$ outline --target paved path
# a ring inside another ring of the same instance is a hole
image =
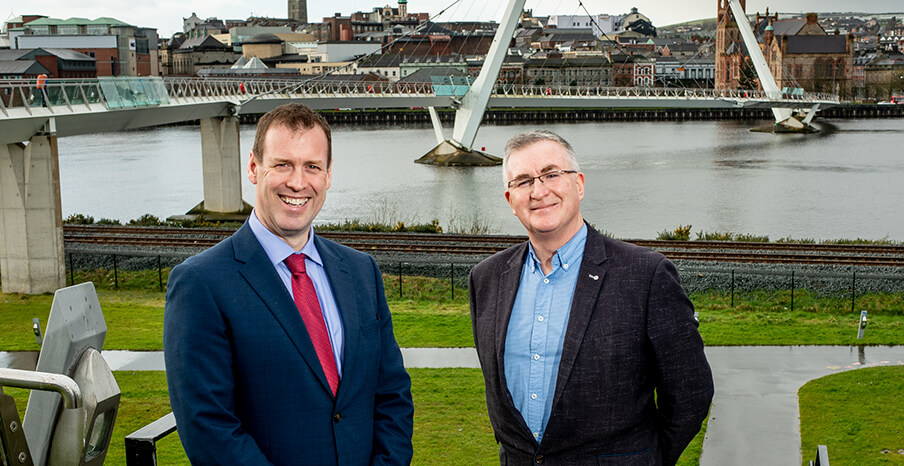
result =
[[[807,381],[845,370],[878,365],[904,365],[904,347],[847,347],[825,346],[794,346],[790,347],[706,347],[706,354],[713,371],[716,390],[701,456],[701,466],[725,465],[779,466],[786,465],[798,466],[802,464],[800,437],[800,423],[797,392]],[[805,445],[802,453],[808,459],[815,459],[817,445]]]
[[[904,365],[904,347],[781,346],[777,347],[706,347],[706,353],[713,370],[716,390],[701,458],[701,466],[728,465],[777,466],[802,464],[802,454],[808,459],[815,458],[816,445],[806,445],[801,452],[799,413],[797,391],[807,381],[845,370],[880,365]],[[458,367],[479,368],[476,352],[473,348],[402,348],[405,367],[422,367],[441,368]],[[103,355],[112,370],[164,370],[163,352],[104,351]],[[34,368],[35,357],[20,353],[0,354],[0,368],[9,364]]]

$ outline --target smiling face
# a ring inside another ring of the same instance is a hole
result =
[[[331,169],[328,158],[329,142],[323,129],[319,126],[295,130],[283,125],[274,125],[269,128],[264,136],[263,153],[258,157],[252,152],[248,166],[248,176],[251,183],[256,185],[255,214],[264,226],[296,250],[300,250],[308,241],[311,224],[323,205],[331,182]]]
[[[545,183],[535,179],[532,186],[519,188],[513,187],[506,190],[505,196],[512,210],[527,230],[530,241],[536,245],[540,243],[547,245],[553,250],[565,244],[584,224],[580,211],[580,203],[584,195],[584,175],[579,172],[572,174],[563,174]],[[541,140],[529,144],[511,152],[507,157],[505,173],[507,180],[523,179],[558,170],[572,170],[577,168],[570,160],[564,148],[557,142],[550,140]]]

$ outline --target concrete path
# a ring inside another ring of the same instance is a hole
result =
[[[784,346],[780,347],[706,347],[706,353],[713,370],[716,390],[701,458],[701,466],[729,465],[800,466],[803,454],[808,459],[815,458],[817,445],[805,445],[802,453],[800,441],[800,424],[797,391],[807,381],[845,370],[880,365],[904,365],[904,346],[890,347]],[[444,368],[457,367],[480,368],[474,348],[402,348],[405,367]],[[113,371],[164,370],[163,352],[104,351],[103,356]],[[33,370],[36,353],[0,353],[0,367],[16,367]]]
[[[410,368],[451,368],[455,367],[474,368],[480,368],[475,348],[401,348],[405,367]],[[154,370],[164,370],[164,361],[163,352],[159,351],[140,352],[108,350],[102,353],[110,368],[115,371],[122,370],[131,371]]]
[[[797,392],[807,381],[845,370],[878,365],[904,365],[904,347],[851,347],[795,346],[791,347],[706,347],[706,354],[713,371],[716,390],[703,447],[700,466],[730,465],[775,466],[789,465],[798,466],[802,464],[802,453],[808,459],[815,459],[817,445],[805,445],[801,453],[800,424]]]

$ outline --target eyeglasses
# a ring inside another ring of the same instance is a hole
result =
[[[551,185],[555,184],[563,179],[563,175],[577,173],[577,170],[557,170],[553,171],[547,172],[535,177],[525,177],[519,178],[509,181],[507,185],[508,189],[523,190],[529,189],[534,186],[534,181],[538,180],[542,183]]]

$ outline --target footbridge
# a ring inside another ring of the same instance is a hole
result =
[[[26,141],[36,134],[47,132],[59,137],[131,129],[211,118],[221,118],[245,114],[262,114],[284,103],[301,102],[315,109],[353,109],[460,108],[462,98],[470,88],[470,83],[446,82],[441,77],[430,83],[393,83],[335,79],[298,81],[258,79],[145,78],[109,77],[83,80],[48,80],[43,90],[36,88],[34,81],[0,80],[0,143],[9,144]],[[839,104],[838,96],[818,93],[786,94],[771,99],[764,91],[728,89],[574,86],[539,86],[506,84],[494,86],[486,105],[491,108],[767,108],[808,109],[816,105],[824,109]]]

